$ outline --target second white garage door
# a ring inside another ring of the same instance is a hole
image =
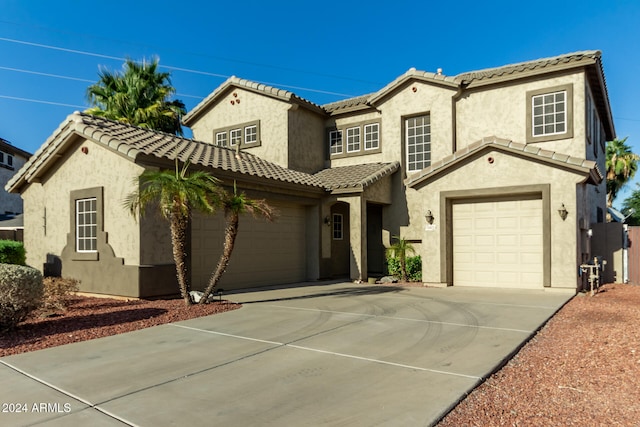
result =
[[[453,285],[464,286],[518,288],[543,288],[543,248],[542,199],[527,199],[525,200],[497,200],[452,204],[453,228]]]

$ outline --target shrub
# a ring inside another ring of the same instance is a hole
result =
[[[43,281],[41,273],[37,270],[31,267],[8,264],[0,264],[0,331],[5,331],[14,328],[17,324],[25,319],[30,312],[40,307],[42,301],[43,291]]]
[[[407,257],[406,262],[407,276],[409,281],[422,281],[422,267],[421,256],[417,255],[419,256]],[[389,274],[396,277],[400,277],[401,275],[400,263],[399,258],[391,257],[387,257],[387,267]]]
[[[43,293],[43,307],[46,309],[55,309],[64,310],[67,306],[73,294],[79,290],[79,281],[75,279],[56,277],[45,277],[43,280],[44,295]]]
[[[25,266],[26,262],[26,252],[23,243],[11,240],[0,240],[0,263],[13,264]]]

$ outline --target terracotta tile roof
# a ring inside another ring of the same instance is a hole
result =
[[[371,184],[388,175],[392,174],[400,168],[400,163],[396,161],[391,163],[373,163],[339,167],[322,170],[313,176],[321,181],[326,188],[333,191],[343,189],[362,190]]]
[[[288,102],[296,103],[314,111],[324,114],[322,107],[312,102],[301,97],[290,91],[281,89],[264,84],[231,76],[184,116],[182,120],[185,125],[189,125],[197,117],[206,111],[207,107],[217,100],[229,87],[236,87],[246,89]]]
[[[217,170],[222,170],[279,182],[291,183],[327,191],[340,188],[362,189],[386,175],[394,172],[400,167],[398,163],[361,165],[324,170],[314,175],[286,168],[265,160],[246,151],[239,151],[169,134],[141,128],[79,112],[75,112],[69,116],[43,145],[9,182],[6,188],[14,188],[21,182],[30,181],[38,175],[40,169],[57,158],[56,154],[71,133],[76,133],[135,160],[141,155],[174,160],[187,161]]]
[[[150,130],[82,113],[76,112],[70,116],[12,179],[6,186],[11,188],[21,179],[28,179],[36,173],[39,167],[53,158],[58,146],[63,143],[65,135],[74,132],[123,154],[134,161],[140,154],[172,160],[188,161],[215,169],[240,173],[246,175],[324,189],[323,183],[317,178],[309,174],[285,168],[262,159],[245,151],[237,152],[231,149],[214,146],[210,144],[165,133]]]
[[[586,59],[595,60],[600,60],[601,52],[596,50],[590,50],[577,52],[551,57],[491,68],[463,73],[456,76],[455,80],[463,84],[468,84],[475,81],[490,79],[518,74],[529,71],[536,71],[565,64],[569,64],[573,65]]]
[[[601,182],[603,178],[602,172],[599,169],[596,162],[582,158],[574,157],[564,154],[542,149],[534,145],[530,145],[518,143],[512,141],[491,136],[485,138],[459,150],[452,154],[432,163],[429,167],[408,177],[405,181],[406,186],[412,187],[438,174],[443,172],[450,167],[473,154],[485,148],[492,148],[514,153],[518,153],[529,157],[536,158],[548,164],[553,164],[576,170],[586,174],[591,182],[597,184]]]

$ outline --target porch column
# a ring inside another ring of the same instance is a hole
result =
[[[351,251],[350,264],[350,276],[351,280],[367,280],[367,232],[366,201],[360,195],[349,197],[343,197],[339,200],[349,204],[350,220],[350,247]]]

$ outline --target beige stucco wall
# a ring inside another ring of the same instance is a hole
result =
[[[585,158],[585,81],[583,72],[568,72],[546,77],[526,80],[518,80],[506,83],[483,86],[470,89],[464,92],[456,105],[457,113],[457,148],[459,149],[485,137],[493,135],[522,143],[527,143],[527,92],[570,84],[573,88],[573,138],[534,143],[541,148],[573,156]]]
[[[324,142],[324,117],[305,108],[299,107],[294,107],[289,110],[288,137],[288,168],[301,171],[308,173],[314,173],[324,168],[325,149]],[[274,140],[271,144],[285,144],[287,141],[278,141]],[[264,123],[271,126],[271,121]]]
[[[500,187],[522,187],[540,184],[550,184],[549,202],[550,217],[551,283],[552,287],[575,289],[578,280],[577,273],[579,243],[576,231],[578,216],[585,209],[577,195],[584,177],[564,169],[547,166],[539,162],[533,162],[518,156],[494,150],[490,150],[469,160],[413,191],[408,191],[409,212],[423,212],[430,208],[435,218],[436,230],[426,230],[424,218],[411,216],[413,230],[422,229],[423,282],[441,283],[443,261],[452,262],[443,258],[441,229],[447,226],[446,213],[441,211],[440,192],[469,190],[472,198],[473,190],[495,188],[497,193]],[[557,212],[563,202],[570,214],[564,222]],[[488,156],[495,159],[491,165],[487,160]]]
[[[40,183],[31,183],[23,193],[25,204],[25,244],[28,264],[41,269],[49,254],[60,256],[66,243],[71,224],[70,199],[70,191],[96,187],[104,187],[104,231],[108,233],[108,242],[115,252],[115,256],[124,258],[125,264],[136,265],[140,263],[139,236],[139,225],[134,219],[122,206],[123,200],[134,188],[132,180],[144,170],[129,160],[92,142],[81,140],[72,144],[57,162],[56,166],[49,170]],[[83,154],[80,150],[83,146],[88,148],[88,154]]]
[[[217,103],[209,108],[191,127],[195,140],[213,143],[215,130],[249,122],[260,120],[260,132],[261,146],[248,148],[247,151],[260,157],[284,167],[287,167],[289,159],[287,148],[288,128],[289,121],[288,117],[291,104],[265,95],[238,88],[232,87],[223,94]]]
[[[23,200],[19,194],[9,193],[4,188],[7,183],[22,166],[26,163],[26,159],[20,156],[13,155],[13,166],[14,170],[11,170],[4,167],[0,166],[0,215],[9,212],[16,214],[23,212]]]

